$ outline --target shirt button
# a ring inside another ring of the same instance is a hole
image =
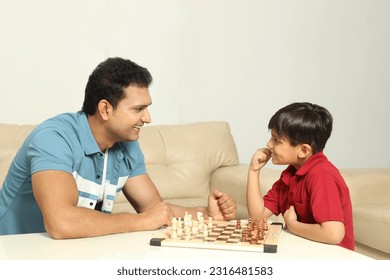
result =
[[[96,176],[97,179],[100,179],[100,175],[98,173]]]

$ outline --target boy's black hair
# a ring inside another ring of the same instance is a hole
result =
[[[278,110],[271,118],[268,125],[268,129],[272,130],[281,137],[288,139],[293,146],[300,144],[309,144],[312,148],[314,154],[323,151],[332,131],[333,117],[327,109],[318,105],[306,102],[297,102],[286,106]]]
[[[81,110],[88,115],[93,115],[96,111],[98,103],[103,99],[105,99],[115,108],[124,97],[124,89],[129,86],[144,87],[149,87],[152,81],[152,76],[146,68],[142,67],[131,61],[126,59],[115,57],[117,58],[109,58],[98,65],[90,75],[85,91],[85,96],[82,109]]]

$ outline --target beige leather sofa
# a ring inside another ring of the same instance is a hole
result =
[[[194,124],[174,125],[148,126],[143,128],[139,141],[144,152],[148,172],[164,199],[168,202],[186,206],[206,205],[207,197],[211,190],[218,189],[233,195],[238,205],[238,218],[247,218],[245,192],[246,188],[247,164],[240,164],[235,144],[228,123],[224,122],[203,122]],[[390,254],[390,168],[384,169],[342,169],[341,172],[350,189],[353,204],[355,233],[356,241],[365,245]],[[14,125],[0,124],[0,186],[1,186],[12,159],[25,138],[34,127],[33,125]],[[269,169],[262,169],[261,186],[264,192],[271,187],[273,182],[277,180],[281,170]],[[134,211],[122,194],[115,203],[114,212]]]

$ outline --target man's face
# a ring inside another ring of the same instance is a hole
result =
[[[145,87],[141,88],[140,87],[128,86],[125,90],[125,96],[113,111],[110,119],[109,132],[110,136],[116,141],[133,141],[138,140],[141,127],[146,123],[151,123],[151,117],[148,108],[152,103],[148,88]]]

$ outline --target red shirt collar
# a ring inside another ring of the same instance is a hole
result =
[[[281,177],[283,181],[286,185],[289,185],[291,178],[295,176],[303,176],[307,174],[313,167],[314,166],[321,162],[328,159],[327,158],[323,153],[324,152],[318,152],[310,157],[299,169],[298,171],[291,165],[290,165],[282,172]]]

